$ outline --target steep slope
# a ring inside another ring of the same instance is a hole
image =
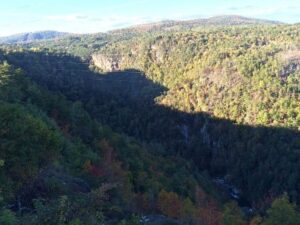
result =
[[[238,26],[218,27],[214,26],[192,31],[186,30],[148,33],[144,32],[88,35],[26,45],[32,50],[18,49],[12,46],[5,46],[0,58],[2,65],[0,97],[3,106],[0,111],[1,137],[4,141],[0,153],[1,181],[5,210],[0,210],[0,220],[21,208],[23,215],[18,217],[25,224],[72,224],[96,224],[104,221],[113,224],[138,224],[140,219],[154,219],[156,225],[163,217],[159,215],[142,217],[142,215],[161,214],[171,219],[170,223],[212,224],[216,225],[247,224],[256,213],[251,224],[259,224],[266,209],[274,202],[266,220],[273,221],[283,217],[298,221],[297,206],[289,204],[289,198],[299,205],[300,201],[300,160],[299,156],[300,142],[299,49],[300,25],[250,26]],[[245,215],[235,203],[223,204],[229,197],[220,198],[224,190],[242,206],[252,207],[245,222]],[[33,141],[28,141],[30,136],[34,136]],[[277,216],[283,210],[285,215]]]
[[[160,214],[165,216],[144,217],[144,219],[165,223],[169,221],[178,224],[188,221],[196,222],[214,220],[214,224],[221,224],[223,203],[209,177],[199,172],[194,164],[180,157],[162,154],[160,144],[141,143],[132,138],[115,133],[108,127],[102,125],[98,120],[85,110],[83,94],[93,97],[101,97],[93,90],[88,92],[87,82],[96,82],[87,73],[86,79],[83,72],[77,76],[71,71],[74,66],[66,68],[67,79],[60,79],[52,73],[59,68],[43,66],[40,62],[51,55],[40,53],[24,54],[20,52],[15,55],[0,54],[0,139],[0,188],[1,192],[0,211],[0,224],[38,225],[42,223],[47,225],[66,224],[116,224],[123,223],[133,224],[139,222],[141,215]],[[63,62],[72,62],[68,56],[57,55],[57,59],[51,62],[58,66]],[[105,94],[105,102],[113,101],[109,94]],[[55,82],[40,82],[47,77]],[[77,101],[67,100],[63,93]],[[43,76],[38,78],[36,71],[42,72]],[[207,216],[207,211],[213,211],[213,216]],[[52,92],[47,89],[55,90],[54,85],[59,93]],[[27,59],[33,62],[28,68]],[[4,61],[6,57],[14,66]],[[109,79],[102,88],[111,83]],[[24,67],[24,71],[16,68],[19,66]],[[37,83],[27,78],[32,77]],[[100,118],[106,114],[98,114]],[[67,89],[72,91],[67,94]],[[77,100],[82,98],[82,102]]]
[[[193,115],[208,113],[211,117],[229,119],[233,124],[253,126],[253,131],[244,128],[231,130],[227,125],[208,122],[206,126],[203,121],[198,123],[181,122],[187,126],[182,130],[190,140],[190,147],[182,147],[195,153],[197,135],[203,137],[199,145],[208,145],[210,150],[198,149],[200,153],[192,156],[202,168],[208,168],[212,171],[224,171],[229,168],[227,176],[239,184],[242,190],[248,190],[246,196],[255,199],[261,199],[258,193],[275,193],[279,183],[291,182],[294,188],[299,179],[296,171],[299,163],[299,157],[294,163],[292,158],[288,159],[289,163],[280,164],[299,150],[300,108],[300,76],[298,55],[299,49],[299,26],[279,26],[272,27],[259,26],[255,27],[241,27],[213,28],[196,31],[155,34],[151,37],[137,37],[127,41],[109,44],[98,53],[93,56],[93,62],[101,71],[110,70],[123,70],[127,68],[135,68],[143,72],[147,78],[167,87],[165,94],[156,98],[156,103],[162,106]],[[297,176],[285,181],[276,180],[281,176],[280,167],[293,172]],[[284,140],[285,132],[281,133],[280,129],[293,131],[293,144],[289,142],[289,138]],[[285,153],[278,149],[295,149]],[[275,173],[270,176],[262,171],[271,171]],[[280,135],[283,139],[279,143],[275,144]],[[285,184],[282,190],[287,190],[289,185]],[[271,128],[264,130],[260,130],[261,126]],[[291,194],[300,192],[293,188]],[[287,169],[292,163],[294,168]],[[210,161],[210,166],[204,163]],[[275,155],[280,157],[275,160]],[[225,163],[229,159],[230,163]],[[252,190],[261,190],[257,192]]]
[[[162,146],[161,152],[168,155],[179,155],[193,160],[199,169],[208,171],[213,176],[222,177],[228,182],[232,182],[240,191],[238,197],[247,200],[250,205],[260,208],[264,205],[268,205],[269,195],[277,196],[285,192],[289,193],[293,199],[299,201],[299,190],[296,184],[299,180],[299,157],[297,153],[299,146],[299,134],[297,130],[282,126],[282,127],[271,126],[267,124],[259,126],[239,124],[233,121],[218,119],[204,112],[197,112],[179,111],[174,107],[164,106],[160,101],[161,95],[166,89],[158,83],[146,78],[144,74],[139,71],[122,71],[101,75],[91,72],[86,64],[76,58],[66,56],[29,52],[15,52],[5,57],[8,62],[20,66],[38,83],[54,91],[59,91],[72,100],[81,100],[85,108],[93,117],[117,131],[136,138],[144,142],[148,142]],[[297,109],[284,103],[284,109],[295,111],[291,116],[291,123],[297,123]],[[282,168],[290,173],[291,179],[286,179],[282,174]],[[295,95],[293,104],[299,104]]]
[[[299,51],[297,46],[299,32],[299,26],[245,28],[241,27],[231,28],[221,28],[198,31],[167,33],[169,34],[158,34],[148,38],[141,36],[127,41],[110,43],[98,53],[92,55],[93,64],[103,71],[109,71],[133,68],[143,71],[148,78],[165,86],[170,90],[158,100],[161,104],[172,107],[185,112],[206,112],[220,118],[230,119],[243,124],[279,126],[300,129],[299,106]]]

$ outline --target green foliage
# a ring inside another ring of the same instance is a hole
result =
[[[140,220],[139,216],[133,215],[132,215],[130,219],[121,221],[119,224],[120,225],[140,225]]]
[[[115,133],[109,128],[102,125],[85,110],[81,101],[69,101],[60,94],[54,93],[28,79],[18,70],[6,64],[1,66],[0,110],[1,164],[0,176],[1,184],[1,193],[4,198],[0,206],[16,205],[15,198],[19,201],[15,207],[22,211],[22,215],[15,216],[11,211],[3,210],[3,220],[13,223],[16,217],[22,225],[78,224],[82,225],[99,224],[112,219],[119,221],[135,213],[151,213],[157,209],[158,194],[162,188],[179,193],[177,198],[178,204],[186,197],[193,198],[195,187],[208,178],[195,171],[191,172],[191,167],[187,161],[181,158],[174,159],[155,152],[155,146],[141,144],[135,140],[126,136]],[[142,210],[135,205],[140,204],[138,196],[148,196],[143,203],[146,207]],[[193,205],[190,201],[185,212]],[[81,193],[82,187],[89,193]],[[137,221],[134,216],[129,222]],[[93,191],[86,190],[86,186]],[[170,176],[172,172],[174,177]]]
[[[199,31],[181,32],[154,35],[147,39],[141,35],[124,42],[113,42],[105,46],[98,54],[108,59],[111,54],[119,55],[122,60],[116,59],[121,69],[134,68],[144,71],[147,77],[169,88],[168,92],[158,99],[158,103],[186,112],[208,112],[217,117],[229,119],[241,124],[279,126],[299,129],[299,78],[299,74],[292,71],[288,72],[287,67],[293,63],[292,59],[298,57],[299,52],[296,47],[298,39],[293,34],[299,34],[299,27],[293,26],[260,27],[241,27],[213,29],[204,29]],[[294,78],[293,84],[287,81]],[[95,63],[101,67],[101,63]]]
[[[112,61],[118,62],[119,69],[135,68],[143,72],[147,78],[167,88],[163,94],[158,93],[155,99],[157,105],[180,111],[182,119],[187,113],[200,122],[186,122],[190,119],[182,121],[172,114],[173,120],[177,121],[177,126],[187,127],[190,141],[188,146],[181,145],[178,138],[163,137],[164,133],[172,133],[172,137],[177,132],[170,128],[163,131],[160,140],[154,140],[163,143],[168,143],[166,149],[173,149],[177,152],[184,151],[185,155],[196,160],[201,169],[208,169],[217,174],[229,175],[240,188],[246,191],[245,195],[253,202],[257,203],[269,192],[280,195],[284,191],[288,191],[293,200],[299,191],[295,182],[299,182],[299,159],[296,152],[299,147],[300,114],[299,71],[300,64],[298,43],[300,30],[298,25],[282,26],[228,27],[200,29],[196,31],[182,31],[154,34],[150,37],[138,36],[122,42],[111,42],[94,55],[110,59],[110,55],[117,55]],[[108,120],[108,124],[131,135],[146,134],[142,138],[153,140],[158,132],[153,127],[135,132],[126,129],[130,124],[123,125],[124,121],[116,125],[115,121]],[[145,120],[139,119],[140,123],[154,124],[162,130],[167,123],[169,127],[175,126],[165,119],[161,122],[154,115]],[[203,122],[206,113],[212,117],[226,119],[239,126],[231,129],[229,123],[207,121]],[[293,172],[293,178],[289,179],[289,184],[285,184],[285,179],[280,177],[279,166]],[[151,110],[146,110],[141,113],[144,117],[155,111],[152,106]],[[278,136],[292,138],[293,141],[280,141]],[[202,140],[196,139],[200,128],[202,131]],[[160,119],[164,116],[161,111],[156,113]],[[95,64],[101,68],[101,63],[95,58]],[[206,150],[204,145],[208,145],[210,150]],[[282,157],[286,159],[286,163],[282,163]],[[299,69],[287,69],[295,66]],[[268,172],[272,166],[272,175]],[[217,151],[221,157],[214,155]],[[297,163],[292,162],[295,156]],[[145,132],[152,129],[151,134]],[[292,130],[292,136],[287,135]],[[187,149],[191,149],[192,155]],[[299,203],[300,198],[296,197]]]
[[[5,209],[0,211],[0,224],[7,225],[17,225],[18,223],[17,224],[17,219],[15,215],[12,211]]]
[[[269,204],[268,196],[277,196],[286,191],[296,202],[300,203],[299,186],[300,175],[299,150],[300,104],[299,93],[299,69],[295,69],[294,63],[300,68],[299,56],[300,26],[285,25],[281,26],[244,26],[158,32],[121,32],[67,37],[54,42],[39,42],[19,47],[6,45],[0,53],[0,188],[3,199],[1,206],[2,219],[9,223],[19,220],[22,225],[55,224],[83,225],[108,223],[117,224],[136,224],[140,215],[160,213],[177,220],[192,223],[216,224],[241,225],[246,223],[243,214],[237,205],[232,203],[226,204],[222,213],[222,206],[225,200],[221,198],[211,181],[210,176],[223,176],[241,190],[241,195],[260,210]],[[285,219],[292,224],[298,223],[297,209],[283,197],[274,202],[264,223],[273,225],[287,214],[291,220]],[[104,74],[97,73],[117,66],[120,71]],[[23,213],[16,215],[7,209],[9,205]],[[111,64],[107,68],[93,56],[100,56],[106,64]],[[252,224],[258,224],[262,221],[258,217]],[[89,65],[90,57],[95,61]]]
[[[245,219],[244,218],[243,213],[236,203],[229,203],[225,205],[224,213],[223,218],[223,224],[226,225],[245,225],[246,223]]]
[[[262,224],[265,225],[283,225],[281,224],[288,225],[296,225],[300,224],[300,214],[295,205],[289,201],[289,199],[287,195],[283,195],[283,196],[273,201],[271,208],[267,211],[267,216],[265,220]]]

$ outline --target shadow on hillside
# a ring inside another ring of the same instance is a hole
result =
[[[281,128],[257,127],[238,125],[231,121],[218,119],[204,113],[191,114],[178,111],[155,104],[155,98],[162,94],[166,88],[146,78],[142,71],[128,70],[105,74],[100,74],[90,71],[88,63],[83,62],[78,58],[65,55],[59,55],[48,53],[20,52],[22,53],[11,53],[5,57],[8,62],[22,68],[31,79],[52,91],[61,92],[71,100],[76,101],[82,101],[87,111],[95,118],[101,122],[110,126],[116,131],[135,137],[141,141],[161,144],[165,148],[158,151],[163,154],[172,154],[179,155],[192,160],[202,170],[207,170],[214,177],[224,177],[241,189],[243,197],[252,202],[275,195],[280,194],[285,191],[295,200],[300,203],[300,136],[298,131]]]

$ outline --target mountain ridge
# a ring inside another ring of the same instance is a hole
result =
[[[49,40],[58,38],[63,37],[69,34],[70,33],[50,30],[44,30],[46,31],[28,32],[16,34],[11,35],[3,37],[0,37],[0,44],[8,44],[27,43],[35,41],[48,40]]]
[[[247,17],[236,15],[220,15],[207,18],[202,18],[187,20],[174,20],[168,19],[150,23],[140,24],[118,29],[113,29],[104,33],[113,34],[121,33],[144,32],[150,32],[161,31],[189,29],[206,26],[226,26],[249,25],[276,25],[285,24],[285,23],[278,21],[260,19]],[[50,40],[60,38],[67,36],[93,35],[102,33],[101,31],[94,33],[78,34],[65,32],[61,32],[53,30],[46,30],[44,31],[28,32],[10,35],[8,36],[0,37],[0,44],[21,44],[35,42],[35,41]]]
[[[218,15],[213,17],[193,19],[189,20],[163,20],[156,22],[137,25],[131,26],[127,28],[123,28],[110,31],[109,33],[113,33],[123,31],[147,31],[168,30],[173,30],[182,28],[189,29],[205,26],[225,26],[248,25],[273,25],[286,24],[279,21],[268,20],[255,18],[246,17],[237,15]]]

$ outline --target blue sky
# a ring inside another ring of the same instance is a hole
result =
[[[186,19],[203,18],[218,15],[223,15],[232,14],[266,19],[277,20],[289,23],[300,22],[300,0],[0,0],[0,36],[31,31],[50,30],[66,31],[76,33],[83,33],[104,32],[110,30],[143,23],[153,22],[165,19]]]

